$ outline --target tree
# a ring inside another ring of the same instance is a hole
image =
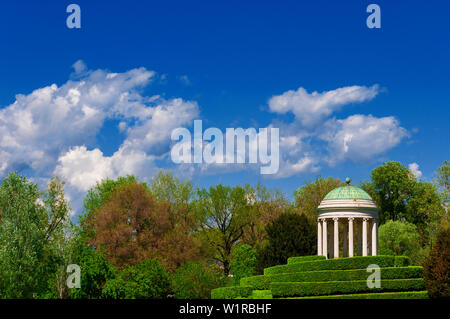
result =
[[[109,263],[102,252],[89,247],[82,241],[78,239],[75,244],[74,251],[72,258],[72,262],[80,266],[81,270],[81,288],[73,288],[70,292],[70,298],[77,299],[95,299],[101,297],[103,288],[107,281],[115,278],[116,269]]]
[[[133,266],[128,266],[118,273],[116,277],[107,281],[102,292],[102,298],[127,299],[155,299],[166,298],[171,291],[171,284],[170,277],[166,269],[154,259],[143,261]]]
[[[241,278],[247,277],[255,275],[257,267],[257,251],[250,246],[245,244],[234,247],[231,264],[230,266],[231,272],[233,276],[233,285],[239,286]]]
[[[424,277],[426,284],[428,293],[431,298],[450,298],[450,284],[449,280],[450,276],[450,228],[447,226],[442,228],[438,233],[430,255],[424,264]]]
[[[444,161],[443,163],[437,170],[435,182],[439,189],[442,200],[445,206],[448,207],[448,206],[450,202],[450,161]]]
[[[137,183],[137,177],[130,175],[125,176],[127,177],[118,177],[117,180],[114,180],[107,178],[98,183],[93,187],[89,189],[84,199],[83,204],[83,210],[79,218],[79,222],[80,226],[78,231],[79,231],[81,236],[87,241],[91,239],[95,235],[92,228],[86,227],[86,222],[91,216],[94,211],[100,209],[118,187],[127,184]],[[145,187],[147,185],[141,184]]]
[[[315,222],[317,218],[317,208],[326,195],[331,191],[336,188],[343,185],[343,184],[339,179],[335,179],[331,177],[325,178],[318,176],[314,182],[308,182],[294,192],[294,198],[295,206],[298,212],[307,216],[310,220]]]
[[[380,209],[379,214],[380,225],[389,220],[394,220],[407,221],[414,224],[418,227],[420,238],[422,244],[426,243],[435,230],[444,213],[437,191],[433,184],[419,181],[415,177],[405,166],[398,162],[387,162],[380,166],[374,169],[371,174],[372,181],[363,184],[363,188],[369,193],[376,202]]]
[[[31,298],[38,292],[39,280],[39,267],[44,256],[45,247],[46,227],[45,215],[41,206],[36,205],[39,195],[37,185],[30,182],[24,177],[20,176],[15,173],[10,173],[3,181],[0,187],[0,210],[1,214],[0,231],[0,278],[2,291],[0,292],[3,298]]]
[[[122,268],[126,265],[133,265],[146,259],[156,258],[172,271],[187,261],[198,258],[199,244],[186,229],[184,224],[179,222],[170,215],[167,203],[160,203],[155,200],[150,192],[144,185],[134,182],[121,185],[110,195],[107,201],[102,204],[101,208],[94,211],[88,220],[89,227],[95,235],[90,242],[93,246],[105,249],[107,260],[118,268]]]
[[[250,211],[246,191],[241,187],[237,186],[233,188],[220,185],[214,187],[210,187],[209,191],[203,190],[199,191],[199,199],[197,204],[203,216],[202,233],[206,241],[211,247],[214,259],[220,263],[223,267],[224,274],[228,276],[230,269],[231,255],[234,245],[243,237],[245,228],[250,223]]]
[[[269,190],[258,182],[255,187],[249,185],[245,185],[245,190],[249,207],[249,217],[248,224],[245,228],[240,243],[247,244],[256,249],[260,249],[265,242],[267,238],[265,227],[282,213],[290,204],[279,190]]]
[[[260,257],[258,263],[258,271],[261,272],[263,268],[286,263],[289,257],[297,256],[312,255],[316,253],[316,248],[317,236],[315,227],[306,216],[287,211],[269,225],[266,230],[269,237],[268,243],[260,253]]]
[[[382,224],[388,220],[399,220],[406,219],[406,207],[409,199],[411,198],[414,185],[416,181],[414,176],[410,170],[400,163],[392,161],[391,162],[387,162],[373,170],[371,174],[372,182],[363,184],[363,188],[368,192],[377,203],[378,207],[380,208],[379,217],[380,224]]]
[[[420,260],[420,256],[419,252],[421,248],[419,240],[419,234],[416,226],[412,223],[397,221],[388,221],[379,227],[379,254],[382,255],[386,254],[391,255],[404,255],[409,256],[414,264],[418,264]]]
[[[178,299],[209,299],[211,290],[225,285],[228,278],[223,273],[216,264],[208,264],[203,261],[198,261],[196,262],[189,262],[177,269],[173,276],[173,281],[174,297]]]

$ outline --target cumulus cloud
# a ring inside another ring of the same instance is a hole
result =
[[[419,164],[414,162],[408,165],[409,170],[417,177],[415,178],[420,178],[422,175],[422,173],[419,168]]]
[[[280,95],[272,97],[269,101],[269,107],[270,111],[281,114],[292,112],[300,123],[304,126],[309,128],[317,124],[322,120],[344,105],[352,103],[359,103],[372,100],[379,92],[378,84],[370,87],[360,86],[352,86],[344,87],[320,93],[316,91],[309,93],[302,87],[298,88],[296,91],[290,90]]]
[[[364,161],[384,153],[399,144],[402,139],[408,135],[407,131],[399,125],[398,121],[393,116],[378,118],[371,115],[367,115],[356,114],[342,120],[331,119],[325,125],[324,133],[319,137],[324,141],[328,142],[329,160],[332,164],[338,161],[348,160],[353,161]]]
[[[197,104],[178,98],[166,100],[158,96],[144,96],[140,93],[142,88],[149,84],[155,76],[155,72],[140,67],[121,73],[114,73],[104,70],[89,70],[81,60],[72,65],[77,75],[76,80],[70,80],[60,86],[55,84],[35,90],[29,94],[19,94],[13,103],[0,110],[0,176],[4,176],[8,171],[31,169],[36,177],[49,176],[57,174],[66,179],[70,188],[84,191],[100,179],[106,177],[116,177],[120,175],[141,173],[143,178],[149,177],[154,170],[154,159],[169,148],[171,129],[181,125],[188,125],[199,113]],[[125,139],[113,156],[105,156],[100,149],[88,147],[95,144],[98,133],[108,119],[119,120],[118,129],[125,134]]]

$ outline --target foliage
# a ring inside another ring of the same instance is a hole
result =
[[[407,266],[409,259],[406,257],[401,259],[402,262],[396,264],[395,260],[398,256],[356,256],[353,257],[333,259],[313,261],[275,266],[264,269],[264,274],[267,275],[307,271],[332,270],[359,269],[366,269],[371,264],[377,264],[380,268],[384,267]]]
[[[428,299],[428,295],[427,291],[406,291],[404,292],[396,292],[374,293],[355,294],[337,295],[323,296],[305,297],[301,299],[313,299],[311,298],[318,299]]]
[[[344,185],[340,180],[331,177],[325,178],[319,176],[312,182],[310,181],[296,190],[294,193],[294,198],[295,206],[298,212],[305,215],[312,221],[316,221],[317,217],[317,208],[320,203],[329,192],[338,187]]]
[[[450,276],[450,228],[447,226],[440,230],[438,233],[430,255],[424,264],[424,277],[426,281],[428,291],[431,298],[450,298],[450,284],[449,280]]]
[[[51,179],[47,189],[43,194],[39,193],[37,185],[30,182],[24,177],[12,172],[4,179],[0,188],[0,296],[7,298],[45,298],[63,297],[65,293],[61,276],[61,272],[64,265],[64,258],[63,253],[66,241],[64,232],[67,228],[70,207],[64,196],[64,184],[56,178]]]
[[[75,299],[91,299],[100,298],[102,294],[102,290],[106,282],[111,279],[115,278],[115,269],[106,259],[103,253],[88,246],[78,239],[75,244],[72,262],[80,266],[81,270],[81,288],[73,288],[70,292],[70,298]]]
[[[282,214],[268,226],[266,230],[269,238],[267,246],[262,249],[258,263],[259,269],[274,265],[282,264],[286,263],[287,259],[292,256],[313,255],[316,249],[317,235],[315,228],[305,215],[300,215],[291,212],[287,212]]]
[[[281,215],[290,205],[284,194],[283,194],[278,190],[269,190],[260,183],[257,183],[254,187],[249,185],[245,185],[245,189],[250,211],[250,217],[240,242],[244,244],[247,244],[256,249],[261,249],[267,239],[266,226]]]
[[[167,297],[171,290],[171,286],[170,277],[167,271],[154,259],[141,262],[134,266],[128,266],[117,274],[116,278],[108,280],[103,288],[102,294],[102,298],[127,299],[158,299]]]
[[[224,276],[222,271],[215,265],[209,265],[204,262],[189,262],[175,271],[173,278],[174,297],[178,299],[207,299],[210,297],[212,289],[225,285],[228,278]]]
[[[438,186],[440,189],[440,193],[444,204],[448,205],[450,202],[450,161],[444,161],[442,165],[437,170],[437,176],[435,182]]]
[[[287,263],[290,264],[300,262],[312,261],[319,260],[325,260],[326,258],[325,256],[319,255],[312,255],[310,256],[306,256],[290,257],[288,258]]]
[[[221,264],[225,275],[229,275],[230,269],[231,255],[234,245],[243,237],[245,228],[249,225],[251,218],[250,210],[246,191],[241,187],[237,186],[233,188],[220,185],[214,187],[210,187],[209,191],[203,190],[199,191],[199,201],[197,202],[198,208],[201,212],[203,217],[202,230],[202,234],[206,241],[213,248],[213,258]]]
[[[186,229],[186,225],[171,216],[167,204],[155,201],[149,190],[143,185],[136,182],[132,182],[117,187],[107,201],[103,203],[100,209],[95,210],[87,221],[89,226],[96,231],[91,241],[93,246],[105,249],[107,259],[114,265],[119,268],[135,264],[146,259],[157,258],[172,271],[189,260],[197,258],[198,252],[198,245]]]
[[[86,241],[90,239],[95,235],[95,230],[91,228],[87,229],[86,224],[87,221],[91,216],[94,211],[100,209],[103,205],[117,188],[123,185],[137,182],[137,177],[130,175],[124,177],[118,177],[116,181],[108,178],[104,179],[88,190],[83,202],[83,209],[82,213],[79,217],[80,229],[80,233]]]
[[[252,287],[242,286],[235,286],[231,287],[225,287],[213,289],[211,292],[211,299],[228,299],[245,298],[249,297],[252,293],[253,289]]]
[[[412,279],[381,279],[380,283],[381,287],[379,288],[369,288],[367,284],[367,280],[353,281],[342,281],[320,282],[297,282],[281,283],[279,282],[271,283],[271,290],[274,297],[314,296],[338,294],[344,294],[360,292],[402,291],[415,290],[420,291],[425,289],[425,284],[423,278],[414,278]]]
[[[251,276],[255,274],[257,265],[257,251],[250,246],[245,244],[238,246],[234,248],[232,256],[231,268],[231,272],[233,276],[233,280],[232,281],[234,285],[239,285],[241,278]]]
[[[270,289],[270,284],[273,282],[317,282],[340,281],[354,281],[367,279],[368,274],[366,269],[348,269],[344,270],[307,271],[290,273],[284,273],[269,275],[264,275],[241,278],[241,285],[246,286],[250,286],[257,290]],[[410,266],[408,267],[388,267],[380,268],[382,279],[399,279],[422,278],[423,268],[419,266]]]
[[[389,254],[398,255],[405,255],[410,257],[413,263],[417,263],[419,258],[418,253],[420,249],[419,236],[416,225],[407,222],[395,221],[388,221],[379,227],[379,252],[383,255]]]

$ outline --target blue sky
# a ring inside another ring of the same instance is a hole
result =
[[[450,156],[448,122],[450,114],[448,96],[450,81],[449,4],[445,1],[139,1],[21,1],[2,1],[0,8],[0,178],[12,170],[17,170],[43,185],[50,176],[57,174],[66,179],[69,194],[76,210],[85,191],[95,178],[112,177],[130,172],[149,180],[159,168],[170,168],[178,175],[202,186],[221,183],[233,185],[261,181],[269,187],[278,188],[289,195],[306,181],[317,176],[352,177],[355,183],[368,178],[372,169],[386,160],[397,160],[421,172],[421,179],[431,180],[437,167]],[[202,119],[204,127],[249,127],[262,128],[270,125],[280,127],[280,136],[294,143],[280,147],[282,175],[266,178],[251,166],[213,167],[175,166],[167,155],[170,142],[170,131],[177,126],[192,128],[193,119]],[[81,8],[82,26],[80,30],[66,28],[66,6],[76,2]],[[381,29],[367,29],[366,6],[376,2],[381,8]]]

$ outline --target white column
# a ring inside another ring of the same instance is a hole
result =
[[[358,241],[357,245],[357,254],[358,256],[362,256],[362,222],[363,221],[359,220],[357,222]]]
[[[345,221],[343,224],[344,231],[343,229],[343,257],[348,257],[348,246],[347,241],[348,229],[348,225]]]
[[[362,254],[363,256],[367,256],[367,224],[368,218],[363,218],[362,235]]]
[[[319,218],[317,224],[318,225],[317,238],[318,239],[317,246],[318,255],[322,255],[322,235],[323,237],[322,230],[321,221]]]
[[[334,240],[333,238],[334,246],[334,252],[333,257],[335,258],[339,258],[339,231],[338,218],[333,218],[334,222]]]
[[[348,220],[348,234],[349,238],[348,245],[349,245],[348,247],[349,257],[353,257],[353,250],[354,252],[353,243],[353,222],[354,218],[352,217],[351,216]]]
[[[328,258],[327,239],[327,222],[325,218],[321,221],[323,221],[322,230],[323,234],[322,239],[322,255],[323,255],[327,258]]]
[[[374,218],[372,222],[372,256],[376,256],[377,254],[378,243],[377,238],[377,220]]]

